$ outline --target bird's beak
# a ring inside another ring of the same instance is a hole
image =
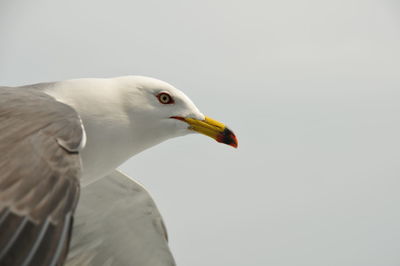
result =
[[[234,133],[222,123],[215,120],[206,116],[204,120],[200,120],[192,118],[187,118],[174,116],[170,118],[172,118],[184,121],[189,124],[189,129],[208,136],[214,139],[218,142],[226,144],[236,148],[238,147],[238,142],[236,137]]]

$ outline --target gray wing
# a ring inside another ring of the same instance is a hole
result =
[[[75,215],[75,222],[71,246],[66,265],[72,266],[173,266],[175,263],[168,246],[167,235],[162,218],[152,198],[142,186],[117,170],[109,175],[83,188],[80,202]]]
[[[9,266],[16,265],[62,265],[67,254],[72,227],[73,217],[79,195],[80,158],[78,152],[81,146],[83,131],[79,117],[75,111],[67,105],[57,102],[51,97],[39,91],[28,89],[17,89],[0,87],[0,264]]]

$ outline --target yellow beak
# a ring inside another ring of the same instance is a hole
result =
[[[186,118],[174,116],[170,118],[172,118],[184,121],[189,124],[189,129],[205,135],[210,137],[221,143],[229,145],[235,148],[239,147],[238,146],[238,142],[236,137],[234,133],[222,123],[215,120],[206,116],[204,120],[199,120],[192,118]]]

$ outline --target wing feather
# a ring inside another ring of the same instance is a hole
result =
[[[78,201],[80,188],[79,181],[81,170],[79,151],[84,133],[79,116],[72,108],[59,102],[42,92],[31,89],[4,88],[0,89],[0,241],[0,265],[22,265],[26,266],[41,265],[62,265],[68,252],[73,220],[73,215]]]

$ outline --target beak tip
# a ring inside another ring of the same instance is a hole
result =
[[[236,150],[238,147],[238,141],[235,135],[232,133],[232,137],[231,135],[233,141],[229,145],[235,148]]]
[[[226,144],[235,148],[238,148],[238,141],[235,135],[229,128],[225,128],[223,132],[218,136],[216,140],[221,143],[222,143]]]
[[[236,149],[238,148],[238,145],[236,144],[232,144],[228,145],[231,146]]]

